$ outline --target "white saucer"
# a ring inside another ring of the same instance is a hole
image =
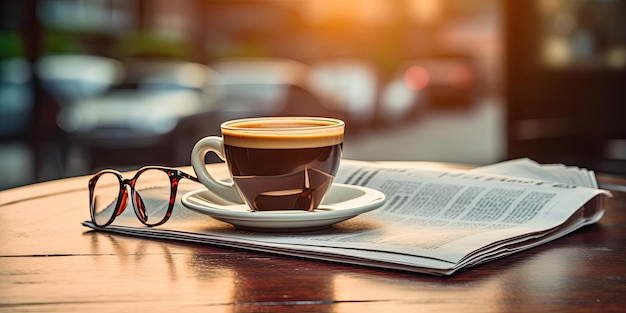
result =
[[[188,208],[197,212],[208,215],[218,220],[229,223],[240,229],[247,230],[269,232],[283,232],[312,231],[326,228],[336,223],[347,220],[365,212],[373,210],[381,206],[385,201],[385,196],[382,192],[365,187],[341,184],[333,184],[322,203],[316,210],[310,212],[293,210],[285,211],[253,211],[245,204],[227,202],[212,195],[205,189],[188,192],[182,196],[182,203]]]

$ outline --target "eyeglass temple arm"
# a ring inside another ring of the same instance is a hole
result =
[[[199,182],[198,178],[196,177],[179,170],[176,170],[176,174],[181,177],[195,181],[195,182]]]

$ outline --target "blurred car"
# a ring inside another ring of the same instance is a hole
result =
[[[91,98],[104,92],[122,80],[125,74],[123,64],[119,61],[111,58],[93,55],[71,54],[61,54],[55,55],[44,55],[35,65],[35,68],[44,88],[54,97],[59,106],[64,106],[85,99]]]
[[[434,108],[461,108],[470,106],[475,95],[478,84],[478,77],[475,66],[470,58],[462,56],[456,57],[442,57],[418,59],[407,61],[401,69],[399,73],[408,89],[421,93],[424,98],[425,105]]]
[[[163,60],[130,60],[125,63],[125,76],[123,80],[106,91],[94,97],[82,99],[64,106],[58,116],[58,124],[68,135],[74,144],[82,148],[88,155],[92,169],[104,165],[130,163],[141,165],[145,163],[188,164],[191,148],[196,139],[204,134],[214,133],[216,121],[209,119],[221,94],[212,86],[217,74],[207,66],[190,62]],[[201,116],[207,119],[193,125],[193,134],[189,134],[187,118],[197,121]]]
[[[228,58],[216,60],[208,65],[220,74],[217,84],[225,94],[218,108],[226,119],[247,115],[262,116],[284,115],[291,116],[301,115],[346,118],[345,112],[329,107],[311,84],[312,69],[307,65],[290,59],[278,58]]]
[[[351,58],[329,58],[315,60],[312,65],[312,73],[308,79],[313,91],[321,98],[326,107],[332,108],[338,112],[344,112],[346,122],[350,128],[362,128],[370,126],[375,116],[377,97],[378,79],[376,69],[372,62],[363,59]]]

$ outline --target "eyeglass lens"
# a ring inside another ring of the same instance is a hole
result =
[[[120,194],[121,182],[117,175],[109,172],[105,172],[98,177],[95,184],[93,196],[91,200],[93,213],[94,223],[98,225],[105,225],[110,220],[111,220],[116,213],[116,209],[118,202],[118,198]],[[122,199],[125,201],[119,205],[125,205],[126,199]]]
[[[144,171],[137,177],[134,188],[135,190],[133,199],[134,203],[134,207],[139,217],[146,225],[152,225],[160,223],[166,216],[168,212],[169,202],[171,190],[171,183],[167,172],[157,169],[149,169]]]

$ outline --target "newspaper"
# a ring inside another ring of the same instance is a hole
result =
[[[326,229],[312,232],[276,233],[255,232],[239,230],[231,225],[190,210],[177,201],[172,218],[164,225],[152,228],[145,227],[136,220],[132,209],[128,209],[106,228],[95,227],[89,220],[82,224],[100,231],[155,238],[246,249],[307,258],[440,275],[450,275],[460,269],[483,263],[537,246],[565,235],[583,226],[597,222],[604,215],[603,199],[611,194],[607,191],[599,189],[593,171],[561,165],[541,165],[528,159],[519,159],[467,170],[446,168],[424,163],[371,162],[343,160],[334,182],[362,186],[382,191],[386,196],[386,202],[381,207]],[[203,186],[195,183],[184,183],[179,186],[178,196]],[[153,201],[168,201],[164,191],[164,197]]]

